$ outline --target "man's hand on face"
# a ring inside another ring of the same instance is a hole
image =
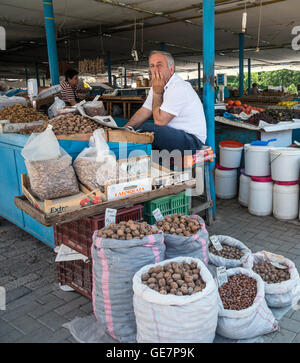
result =
[[[152,75],[152,83],[153,93],[163,95],[164,91],[164,88],[167,82],[166,81],[166,80],[160,73],[155,71]]]

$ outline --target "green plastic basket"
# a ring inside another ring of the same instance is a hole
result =
[[[144,203],[144,219],[147,223],[152,225],[156,223],[156,221],[152,213],[155,209],[159,208],[160,212],[164,216],[176,213],[180,213],[184,215],[189,215],[189,201],[190,197],[186,195],[186,191],[176,195],[172,195],[160,198]]]

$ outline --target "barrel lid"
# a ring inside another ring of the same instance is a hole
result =
[[[263,177],[251,176],[251,180],[255,182],[259,182],[266,183],[271,182],[273,181],[271,177],[272,176]]]
[[[240,142],[232,140],[228,140],[226,141],[221,141],[219,144],[220,147],[235,148],[241,148],[245,145]]]
[[[237,168],[226,168],[217,163],[215,164],[217,169],[222,170],[234,170]]]
[[[286,182],[278,181],[274,181],[275,184],[285,186],[291,186],[299,184],[299,180],[295,181]]]

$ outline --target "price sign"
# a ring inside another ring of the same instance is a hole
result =
[[[212,236],[211,235],[210,240],[217,251],[221,251],[223,248],[217,236]]]
[[[116,223],[116,216],[117,210],[115,209],[106,208],[105,215],[105,225],[106,227],[113,223]]]
[[[152,213],[154,217],[157,222],[163,220],[164,218],[162,214],[161,213],[160,209],[158,208],[156,209],[152,212]]]
[[[228,282],[227,272],[226,271],[226,267],[224,266],[220,266],[222,267],[217,267],[216,271],[217,273],[217,278],[219,287],[221,287],[223,284]]]

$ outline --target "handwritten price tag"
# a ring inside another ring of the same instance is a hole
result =
[[[152,212],[152,213],[154,217],[157,222],[163,220],[164,218],[162,214],[161,213],[160,209],[158,208],[156,209]]]
[[[223,248],[217,236],[212,236],[211,235],[210,240],[217,251],[221,251]]]
[[[219,287],[221,287],[223,284],[228,282],[227,272],[226,271],[226,267],[224,266],[220,266],[222,267],[217,267],[216,271],[217,273],[217,278]]]
[[[113,223],[116,223],[116,215],[117,211],[118,210],[114,209],[107,208],[105,212],[105,225],[106,227]]]

